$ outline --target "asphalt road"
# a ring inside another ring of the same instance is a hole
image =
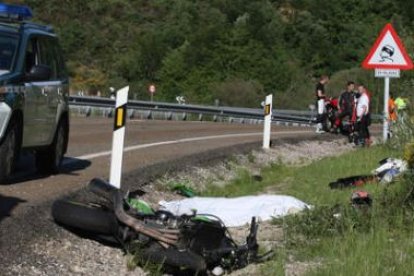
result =
[[[67,195],[76,197],[83,195],[82,188],[94,177],[109,178],[110,152],[112,141],[112,120],[103,118],[73,118],[71,124],[71,128],[69,150],[60,174],[51,176],[38,174],[34,169],[33,158],[30,154],[23,155],[12,183],[0,186],[0,257],[1,275],[17,275],[13,267],[36,267],[41,264],[48,265],[50,261],[41,259],[31,245],[48,241],[60,241],[68,233],[55,225],[50,214],[51,205],[54,199]],[[208,165],[236,153],[247,152],[253,149],[261,149],[262,125],[248,125],[221,123],[160,121],[129,121],[127,125],[126,146],[123,168],[123,187],[132,190],[142,184],[168,171],[185,169],[195,165]],[[272,140],[274,144],[299,142],[305,140],[328,140],[341,138],[330,134],[316,135],[313,128],[291,127],[273,127]]]
[[[132,120],[127,122],[127,127],[123,168],[123,174],[131,185],[131,173],[138,184],[142,179],[140,174],[148,174],[145,169],[160,164],[164,164],[164,170],[178,168],[182,159],[191,156],[199,156],[198,162],[202,163],[204,158],[213,158],[210,153],[207,157],[205,153],[214,151],[218,154],[224,153],[226,149],[240,145],[250,144],[255,148],[260,148],[263,125],[251,125],[205,122],[153,121]],[[0,186],[0,217],[12,215],[28,207],[33,206],[79,189],[94,177],[109,178],[110,156],[110,151],[112,143],[112,119],[102,118],[72,118],[71,125],[69,148],[60,174],[51,176],[38,174],[34,169],[33,158],[31,154],[23,154],[16,173],[10,184]],[[294,127],[273,127],[272,139],[295,137],[311,138],[315,136],[312,128]]]

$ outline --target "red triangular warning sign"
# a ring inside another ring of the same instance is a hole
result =
[[[362,67],[366,69],[397,69],[408,70],[413,68],[413,63],[411,59],[407,53],[399,37],[394,29],[391,24],[388,23],[383,29],[375,42],[368,55],[362,63]]]

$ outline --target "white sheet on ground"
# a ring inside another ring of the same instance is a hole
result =
[[[192,210],[197,210],[197,214],[211,214],[216,216],[223,220],[224,224],[228,227],[240,226],[250,222],[252,217],[255,216],[262,220],[268,220],[274,217],[279,217],[298,212],[306,208],[311,208],[307,204],[291,196],[277,195],[260,195],[258,196],[249,196],[233,198],[220,198],[198,197],[190,198],[177,201],[165,202],[167,201],[160,201],[161,210],[166,210],[176,215],[188,214],[192,214]]]

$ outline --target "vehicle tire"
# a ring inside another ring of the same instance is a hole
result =
[[[18,138],[19,128],[17,124],[11,121],[9,127],[6,131],[5,137],[0,142],[0,159],[1,157],[0,166],[0,183],[7,182],[14,169],[16,163],[17,163],[19,151]]]
[[[194,272],[204,272],[207,268],[205,260],[201,256],[190,251],[178,251],[175,247],[171,246],[167,248],[162,247],[158,242],[154,242],[147,248],[143,248],[139,253],[143,259],[144,263],[148,261],[153,263],[162,264],[174,268],[178,268],[182,270],[190,270]]]
[[[36,151],[36,166],[39,172],[44,173],[56,173],[58,172],[63,159],[65,149],[67,141],[68,125],[62,120],[57,127],[53,141],[51,145],[45,149]]]
[[[112,236],[118,234],[118,223],[114,214],[99,207],[94,207],[80,203],[61,200],[56,200],[52,206],[52,216],[56,222],[62,225],[99,235],[108,235]]]

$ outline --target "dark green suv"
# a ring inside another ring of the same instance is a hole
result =
[[[29,150],[35,153],[37,169],[44,173],[52,173],[57,172],[67,149],[69,129],[69,109],[68,104],[69,82],[63,59],[56,35],[51,27],[24,21],[31,17],[31,10],[24,6],[0,4],[0,183],[7,181],[13,170],[20,154],[21,150]]]

